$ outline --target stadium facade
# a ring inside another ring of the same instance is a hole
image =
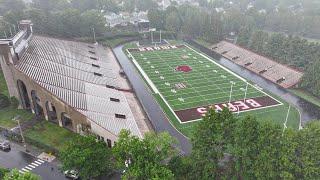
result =
[[[117,136],[122,128],[130,130],[132,134],[142,138],[146,128],[141,128],[141,122],[137,122],[129,102],[125,93],[129,91],[122,87],[119,78],[119,73],[110,64],[107,52],[105,48],[96,44],[90,44],[33,35],[32,22],[28,20],[24,20],[20,22],[20,31],[11,39],[2,39],[0,42],[0,60],[2,69],[7,83],[10,96],[16,97],[20,102],[20,108],[26,109],[31,111],[38,117],[42,117],[49,121],[56,123],[60,126],[81,134],[94,134],[105,141],[111,146],[117,140]]]

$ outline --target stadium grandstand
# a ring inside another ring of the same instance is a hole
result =
[[[117,136],[122,129],[130,130],[132,134],[142,138],[148,128],[146,122],[136,122],[139,118],[145,120],[145,117],[140,117],[144,112],[136,113],[137,104],[129,105],[132,100],[128,98],[130,91],[130,86],[124,86],[122,81],[126,82],[116,69],[112,61],[105,48],[96,44],[90,44],[79,42],[69,41],[33,35],[31,21],[22,21],[20,25],[21,30],[13,39],[1,40],[0,44],[1,64],[8,86],[9,91],[11,96],[15,96],[20,100],[22,108],[30,110],[38,116],[42,117],[61,126],[82,134],[95,134],[98,138],[106,141],[110,147],[117,140]]]
[[[303,73],[299,71],[289,67],[276,62],[270,59],[257,54],[248,50],[226,41],[222,41],[217,44],[211,46],[210,49],[226,58],[239,65],[263,77],[284,88],[289,88],[294,86],[299,83],[303,75]]]

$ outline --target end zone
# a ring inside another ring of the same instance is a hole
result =
[[[198,107],[181,110],[175,111],[174,112],[177,116],[180,119],[181,123],[185,123],[200,119],[206,114],[210,107],[211,108],[212,108],[216,110],[216,111],[220,111],[224,108],[228,108],[230,111],[234,113],[239,112],[244,112],[261,109],[283,105],[269,96],[261,96],[263,97],[250,98],[243,100],[234,101],[229,103],[221,103],[208,106],[204,107]]]

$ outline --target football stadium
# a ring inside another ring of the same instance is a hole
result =
[[[202,117],[207,112],[209,108],[213,108],[218,111],[226,107],[238,116],[255,115],[258,117],[262,117],[266,120],[272,119],[285,126],[298,128],[299,120],[299,112],[294,108],[290,108],[288,104],[282,101],[278,98],[266,92],[262,89],[217,63],[215,60],[199,52],[186,44],[168,45],[131,48],[126,49],[129,56],[146,83],[152,91],[157,101],[171,122],[180,132],[189,137],[191,136],[191,129]]]

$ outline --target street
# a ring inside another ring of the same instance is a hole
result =
[[[17,144],[10,142],[11,146],[11,151],[7,152],[0,150],[0,166],[4,168],[16,169],[20,172],[22,173],[27,172],[31,172],[38,175],[44,180],[62,180],[66,179],[61,171],[60,171],[55,163],[49,163],[45,161],[39,159],[30,154],[23,152],[24,148],[21,146]],[[4,138],[0,136],[0,141],[4,140]]]

